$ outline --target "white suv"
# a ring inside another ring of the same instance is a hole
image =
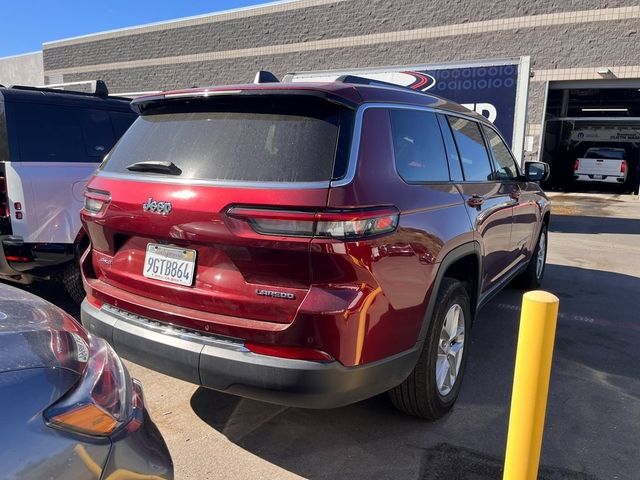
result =
[[[30,87],[0,87],[0,279],[29,284],[36,280],[61,280],[74,300],[81,301],[84,295],[78,267],[79,254],[89,244],[79,218],[86,183],[106,154],[135,119],[136,115],[129,107],[129,99],[109,97],[105,84],[99,81],[95,94]]]

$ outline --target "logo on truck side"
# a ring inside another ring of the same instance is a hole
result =
[[[256,295],[263,296],[293,300],[297,297],[292,293],[286,292],[281,292],[262,289],[256,289]]]
[[[165,216],[171,212],[172,206],[171,202],[157,201],[150,197],[149,198],[146,203],[143,204],[142,207],[145,212],[157,213]]]

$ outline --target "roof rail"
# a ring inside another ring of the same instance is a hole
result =
[[[8,88],[12,89],[58,93],[62,93],[86,96],[95,96],[101,98],[106,98],[110,95],[106,84],[103,80],[97,80],[73,82],[36,86],[13,85]],[[93,92],[86,92],[75,90],[66,90],[65,87],[80,85],[88,85],[92,86]]]
[[[272,73],[265,70],[261,70],[256,73],[253,83],[255,84],[270,83],[280,83],[279,79]]]
[[[408,90],[414,92],[421,93],[425,93],[418,90],[415,90],[410,87],[383,81],[359,76],[346,74],[347,75],[342,75],[335,79],[334,82],[339,83],[344,83],[364,85],[379,86],[388,87],[397,89]]]
[[[99,79],[98,79],[95,86],[94,93],[97,96],[101,98],[107,98],[109,95],[109,91],[106,84],[103,80]]]

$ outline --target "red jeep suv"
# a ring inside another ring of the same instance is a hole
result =
[[[92,243],[81,262],[87,297],[82,306],[82,321],[92,332],[107,339],[121,355],[152,369],[213,389],[255,399],[300,407],[327,408],[348,404],[387,391],[400,411],[425,418],[438,418],[451,408],[461,387],[473,317],[484,303],[517,275],[529,287],[537,287],[544,273],[550,204],[536,182],[549,175],[545,163],[529,162],[523,175],[499,133],[484,117],[437,97],[397,87],[367,84],[354,76],[331,83],[269,83],[177,91],[139,98],[131,103],[140,116],[106,158],[86,189],[82,220]]]

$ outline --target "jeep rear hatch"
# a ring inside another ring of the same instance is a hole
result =
[[[83,217],[93,245],[92,263],[95,277],[116,292],[120,290],[148,301],[167,302],[178,309],[280,323],[291,322],[311,283],[309,251],[311,238],[303,230],[314,218],[315,212],[325,209],[330,181],[346,175],[354,111],[318,97],[277,95],[235,96],[187,99],[156,102],[144,109],[143,114],[120,140],[89,186]]]

